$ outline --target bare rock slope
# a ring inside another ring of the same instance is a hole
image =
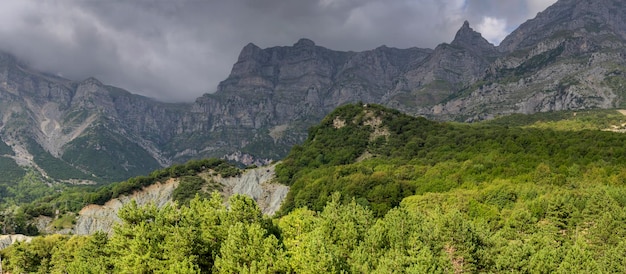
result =
[[[0,235],[0,250],[1,250],[7,247],[12,244],[16,243],[17,242],[30,242],[32,239],[32,237],[27,236],[19,234],[14,234],[16,235]]]
[[[172,202],[173,193],[178,185],[178,180],[172,179],[166,182],[154,184],[130,195],[124,196],[110,200],[102,206],[96,205],[89,205],[83,208],[79,213],[72,234],[85,235],[101,231],[108,233],[112,232],[112,225],[121,221],[116,214],[118,210],[133,200],[140,206],[149,204],[153,204],[160,207],[164,205]],[[227,178],[215,177],[214,180],[222,185],[221,192],[226,199],[230,196],[236,194],[243,194],[251,197],[257,202],[263,213],[273,215],[279,208],[290,187],[271,183],[274,177],[274,166],[268,166],[245,171],[242,175],[235,177]]]

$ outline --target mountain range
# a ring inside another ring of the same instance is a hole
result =
[[[192,103],[164,103],[104,84],[94,78],[73,81],[31,69],[8,53],[0,54],[0,159],[6,175],[0,182],[8,183],[33,172],[55,181],[85,183],[118,181],[162,167],[196,158],[218,157],[248,165],[263,164],[282,159],[293,145],[305,141],[308,129],[341,104],[357,102],[382,104],[412,115],[434,119],[472,122],[509,114],[600,108],[618,108],[626,105],[624,88],[626,68],[626,4],[616,0],[561,0],[517,28],[497,46],[490,44],[465,21],[452,42],[441,44],[434,49],[411,48],[399,49],[383,46],[363,52],[337,51],[322,47],[307,39],[301,39],[291,46],[280,46],[263,49],[251,43],[243,48],[227,79],[220,83],[216,92],[199,97]]]

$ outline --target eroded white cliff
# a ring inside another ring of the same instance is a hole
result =
[[[178,185],[178,180],[171,179],[166,182],[154,184],[132,194],[113,199],[102,205],[89,205],[83,208],[79,213],[72,234],[85,235],[101,231],[108,233],[112,232],[112,226],[120,220],[117,216],[117,211],[123,206],[133,200],[140,206],[152,203],[159,207],[172,202],[173,193]],[[222,185],[221,193],[226,201],[231,195],[238,194],[248,195],[253,198],[258,204],[264,214],[272,215],[278,210],[290,187],[273,183],[272,182],[275,176],[274,166],[268,166],[244,171],[240,176],[227,178],[215,177],[210,178]]]

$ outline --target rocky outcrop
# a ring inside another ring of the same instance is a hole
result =
[[[223,187],[221,192],[226,197],[236,194],[240,194],[249,196],[253,198],[261,209],[264,214],[273,215],[278,211],[284,198],[285,198],[290,187],[273,182],[275,175],[275,165],[248,170],[240,176],[227,178],[218,178],[217,180]]]
[[[475,55],[484,59],[496,57],[498,56],[498,52],[496,47],[492,44],[487,41],[482,35],[471,28],[469,22],[466,20],[460,30],[456,34],[454,39],[450,45],[462,48],[470,52]]]
[[[32,239],[32,237],[27,236],[19,234],[15,234],[13,235],[0,235],[0,250],[1,250],[7,247],[12,244],[16,243],[17,242],[30,242]]]
[[[102,205],[89,205],[83,208],[79,213],[74,227],[71,233],[79,235],[86,235],[101,231],[111,234],[113,225],[121,221],[117,215],[118,210],[133,200],[140,206],[151,204],[161,207],[172,202],[173,193],[178,185],[178,181],[171,178],[168,182],[154,184],[130,195],[125,195],[111,200]],[[278,210],[290,187],[273,183],[272,182],[275,176],[274,166],[267,166],[254,169],[247,170],[238,177],[223,178],[220,176],[209,178],[221,184],[221,192],[226,201],[231,195],[238,194],[250,196],[255,200],[264,214],[272,215]]]
[[[151,204],[161,207],[172,201],[173,192],[178,185],[177,180],[169,180],[168,182],[162,183],[157,183],[147,187],[130,195],[124,195],[118,198],[112,199],[101,206],[97,205],[89,205],[83,208],[79,213],[73,230],[73,234],[80,235],[85,235],[92,234],[98,231],[102,231],[111,234],[113,225],[121,221],[117,215],[118,210],[133,200],[140,206]]]

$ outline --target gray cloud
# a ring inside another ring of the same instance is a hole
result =
[[[294,44],[301,37],[311,38],[319,45],[338,50],[367,50],[383,45],[402,48],[413,47],[433,47],[442,42],[450,42],[465,19],[476,28],[488,17],[493,19],[484,31],[501,29],[492,22],[506,24],[501,28],[509,31],[557,0],[289,0],[231,0],[227,1],[205,0],[173,1],[151,0],[125,1],[118,0],[100,1],[82,1],[60,0],[56,1],[16,0],[3,2],[0,11],[0,48],[14,54],[35,68],[74,80],[80,80],[93,76],[106,83],[124,88],[132,92],[167,101],[191,101],[205,92],[214,92],[219,81],[225,79],[241,48],[249,42],[265,47]]]

